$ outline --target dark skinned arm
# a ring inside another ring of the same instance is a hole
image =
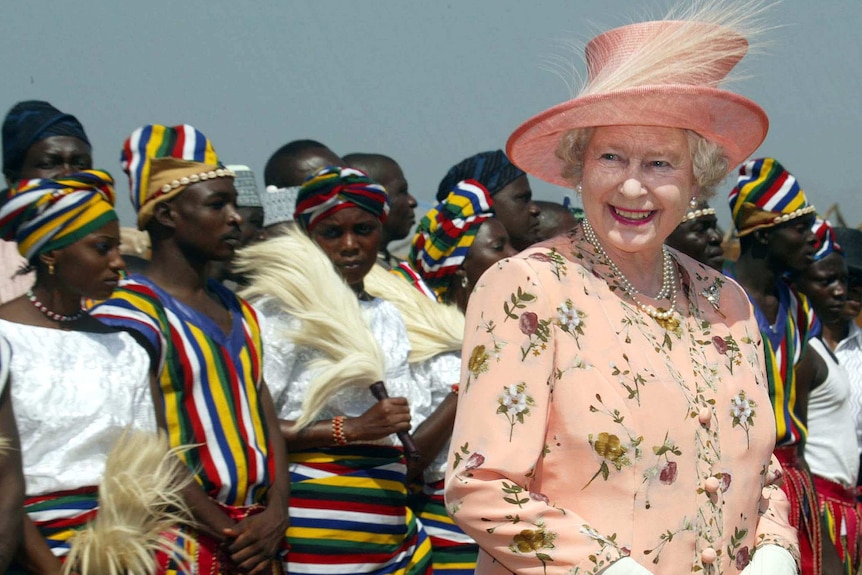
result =
[[[225,536],[232,539],[227,548],[233,562],[243,571],[255,575],[266,571],[269,564],[275,558],[283,543],[289,523],[288,506],[290,490],[290,481],[286,446],[276,433],[279,429],[279,423],[272,399],[265,383],[260,385],[260,398],[275,465],[275,476],[269,490],[266,510],[258,515],[251,516],[224,530]]]
[[[408,461],[408,468],[407,477],[408,483],[418,478],[436,457],[450,439],[453,429],[457,405],[457,397],[456,393],[450,393],[430,416],[416,429],[413,436],[421,455],[420,459]]]
[[[345,417],[343,423],[344,435],[349,442],[359,443],[377,440],[397,432],[410,430],[410,417],[409,406],[406,398],[389,398],[376,403],[360,416],[354,418]],[[332,420],[328,419],[315,422],[299,430],[294,421],[280,420],[279,424],[282,435],[289,449],[296,450],[335,446],[332,431]]]
[[[0,573],[5,573],[21,542],[21,522],[23,518],[24,486],[21,457],[20,443],[11,402],[10,381],[0,396],[0,436],[6,443],[5,450],[0,449]]]
[[[62,568],[60,561],[53,554],[36,526],[29,517],[25,515],[23,523],[22,543],[17,558],[24,567],[28,573],[39,575],[60,575]]]

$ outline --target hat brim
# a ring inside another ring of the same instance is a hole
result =
[[[633,88],[608,93],[587,95],[559,104],[531,118],[518,127],[508,139],[506,151],[511,161],[529,174],[556,185],[570,187],[571,183],[562,176],[563,162],[555,154],[562,136],[571,129],[625,125],[653,126],[689,129],[722,146],[729,161],[728,173],[750,156],[765,139],[769,123],[766,113],[754,101],[728,91],[709,87],[682,85],[662,85]]]

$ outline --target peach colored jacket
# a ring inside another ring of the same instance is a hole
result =
[[[33,284],[35,276],[33,272],[23,275],[18,275],[17,272],[20,268],[26,266],[27,261],[19,254],[16,243],[7,241],[0,240],[0,304],[10,301],[26,293]]]
[[[798,558],[796,531],[787,521],[788,503],[777,483],[782,471],[772,456],[775,433],[764,373],[760,334],[746,295],[734,281],[674,251],[682,286],[678,294],[679,325],[664,327],[635,307],[578,229],[493,265],[477,284],[468,308],[459,403],[446,481],[446,506],[458,525],[482,546],[476,574],[596,574],[626,555],[656,574],[736,574],[746,565],[755,549],[765,544],[779,544]]]

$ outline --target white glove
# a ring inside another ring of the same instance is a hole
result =
[[[785,549],[776,545],[766,545],[756,550],[750,563],[742,570],[741,575],[798,575],[796,563],[792,555]]]
[[[600,575],[654,575],[651,571],[647,569],[630,557],[625,557],[616,561],[604,570],[600,572]]]

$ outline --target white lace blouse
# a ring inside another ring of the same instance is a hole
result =
[[[130,335],[121,332],[101,333],[66,331],[26,325],[0,320],[0,333],[9,343],[12,349],[10,368],[15,416],[20,437],[27,496],[98,485],[103,474],[106,455],[125,428],[156,431],[155,415],[149,383],[149,355]]]
[[[262,338],[264,345],[264,376],[280,419],[292,421],[298,419],[302,412],[302,404],[314,375],[307,365],[319,352],[302,346],[298,346],[284,336],[287,331],[299,329],[300,321],[281,309],[275,300],[266,299],[254,304],[264,319],[262,323]],[[387,301],[376,298],[370,301],[360,301],[360,306],[376,339],[380,343],[386,364],[385,375],[385,384],[390,397],[407,397],[415,430],[417,414],[426,410],[431,401],[429,390],[414,383],[408,361],[410,347],[403,319],[395,307]],[[356,418],[375,404],[377,400],[365,386],[344,388],[332,397],[319,417],[324,420],[339,415]],[[398,441],[394,434],[374,443],[386,445],[398,445]]]
[[[428,389],[431,401],[427,405],[423,404],[421,410],[414,419],[413,426],[417,427],[434,412],[452,391],[452,385],[460,382],[461,356],[460,352],[449,352],[439,354],[425,361],[413,365],[412,368],[417,386]],[[431,483],[441,480],[445,477],[449,447],[448,441],[424,471],[424,479],[426,483]]]

